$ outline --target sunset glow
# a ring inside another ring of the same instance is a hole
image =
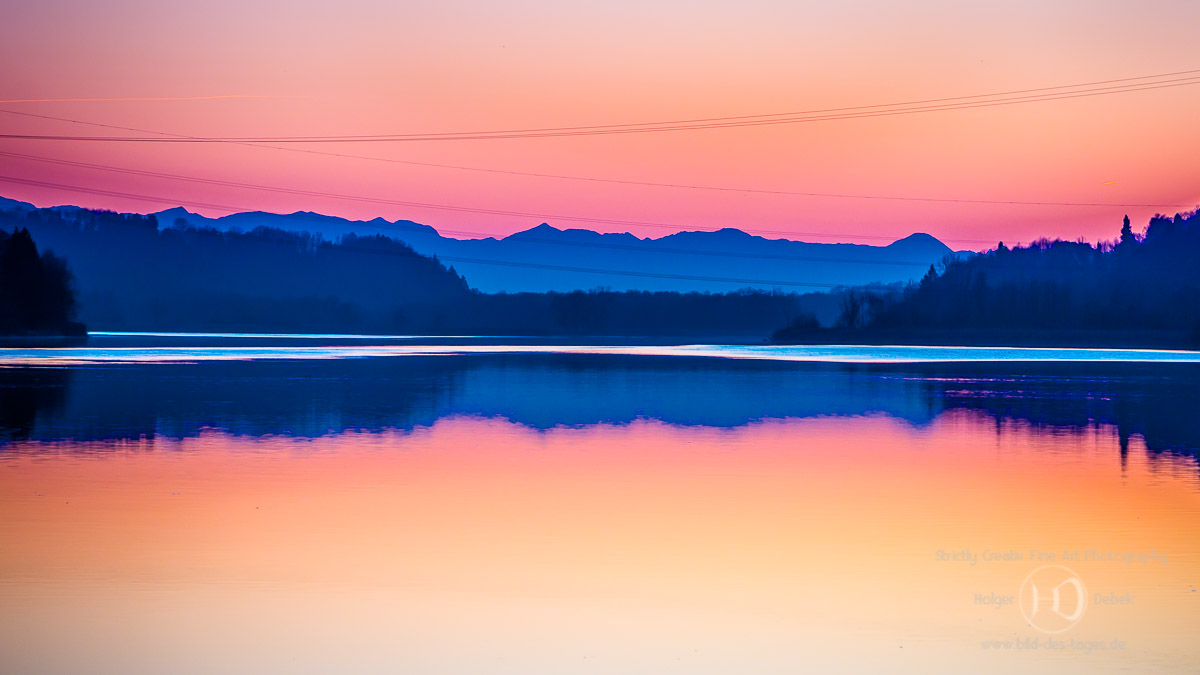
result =
[[[1197,673],[1200,662],[1200,132],[1200,1],[1095,1],[537,0],[212,0],[208,2],[41,0],[5,4],[0,67],[0,670],[5,675],[143,674],[460,675],[907,673]]]
[[[0,80],[5,135],[153,136],[137,130],[201,137],[240,137],[434,133],[653,122],[865,106],[1107,81],[1200,68],[1194,37],[1200,6],[1179,0],[1119,6],[1108,3],[854,3],[604,3],[577,5],[528,0],[498,4],[353,2],[327,6],[219,1],[200,4],[41,2],[7,8]],[[1184,211],[1197,205],[1200,86],[1182,86],[976,108],[789,124],[612,135],[393,143],[293,144],[282,150],[227,143],[190,145],[2,139],[0,152],[300,190],[526,213],[522,216],[478,214],[200,184],[0,156],[0,175],[42,182],[0,185],[0,194],[46,206],[65,203],[147,213],[178,204],[214,217],[232,210],[314,211],[353,218],[413,219],[463,237],[506,234],[566,215],[656,224],[558,223],[647,236],[727,226],[787,233],[793,239],[877,243],[924,230],[963,250],[1047,236],[1111,240],[1125,213],[1142,224],[1152,213]],[[1053,205],[909,201],[914,198],[1057,203]],[[710,190],[579,180],[590,179],[730,188]],[[738,192],[737,189],[849,195],[853,198]],[[156,197],[158,201],[53,187],[46,184]]]

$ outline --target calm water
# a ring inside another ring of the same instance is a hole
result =
[[[1195,672],[1200,666],[1200,393],[1200,362],[1182,352],[822,348],[532,345],[529,340],[463,339],[125,335],[93,338],[82,350],[0,350],[0,459],[0,653],[5,673],[396,673]]]

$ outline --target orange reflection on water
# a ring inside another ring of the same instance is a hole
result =
[[[887,418],[772,421],[731,430],[675,427],[653,422],[537,431],[500,420],[452,418],[413,432],[349,433],[318,439],[238,437],[217,433],[180,441],[150,440],[119,445],[17,446],[0,460],[0,649],[19,672],[798,672],[815,669],[921,672],[1090,669],[1191,670],[1200,664],[1197,574],[1200,570],[1200,490],[1194,463],[1148,456],[1135,440],[1124,469],[1112,430],[1060,435],[956,413],[919,430]],[[977,598],[1016,594],[1025,576],[1045,561],[1067,565],[1096,593],[1131,603],[1089,606],[1078,626],[1055,638],[1108,645],[1104,650],[985,648],[983,642],[1037,636],[1012,603],[997,609]],[[965,551],[1021,559],[971,562],[946,560]],[[1147,556],[1147,562],[1088,558],[1088,553]],[[1031,559],[1033,549],[1057,559]]]

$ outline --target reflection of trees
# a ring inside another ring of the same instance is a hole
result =
[[[64,369],[33,369],[14,368],[0,370],[0,441],[22,440],[32,436],[39,416],[52,416],[62,410],[71,373]]]
[[[1124,459],[1131,435],[1143,437],[1148,452],[1200,456],[1200,430],[1195,423],[1200,417],[1200,370],[1193,364],[1062,364],[1038,365],[1022,364],[997,371],[991,366],[965,365],[941,369],[949,378],[929,378],[924,383],[925,395],[931,400],[941,401],[944,409],[965,409],[981,411],[1000,421],[1013,420],[1025,422],[1035,428],[1081,431],[1103,425],[1115,426]]]
[[[211,428],[235,434],[315,437],[349,430],[412,429],[451,415],[502,417],[539,430],[561,425],[622,424],[646,417],[673,424],[730,428],[770,419],[885,414],[922,426],[946,411],[968,410],[994,418],[998,434],[1012,421],[1039,433],[1081,433],[1099,426],[1113,426],[1126,453],[1131,436],[1141,436],[1151,454],[1200,455],[1200,396],[1200,367],[1190,364],[827,364],[664,357],[512,354],[310,361],[218,362],[183,365],[130,365],[72,370],[0,369],[0,439],[112,440],[155,436],[186,437]]]

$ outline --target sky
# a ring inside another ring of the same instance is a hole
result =
[[[820,110],[1071,85],[1200,69],[1200,4],[1189,0],[1137,2],[782,2],[556,2],[543,0],[402,2],[209,1],[204,3],[42,0],[6,2],[0,77],[0,134],[153,137],[148,131],[196,137],[242,138],[446,133],[635,123]],[[149,143],[0,138],[0,179],[0,194],[46,206],[66,203],[146,213],[180,204],[211,217],[242,210],[313,211],[352,218],[412,219],[459,237],[504,235],[542,223],[659,237],[674,231],[734,227],[812,241],[879,243],[921,231],[963,250],[1049,237],[1112,239],[1126,212],[1141,226],[1155,212],[1173,213],[1200,205],[1200,79],[1195,84],[1027,103],[796,123],[622,134],[431,141],[290,144],[271,148],[239,143]],[[190,177],[229,185],[120,172],[96,166]],[[563,215],[607,222],[555,221]]]

